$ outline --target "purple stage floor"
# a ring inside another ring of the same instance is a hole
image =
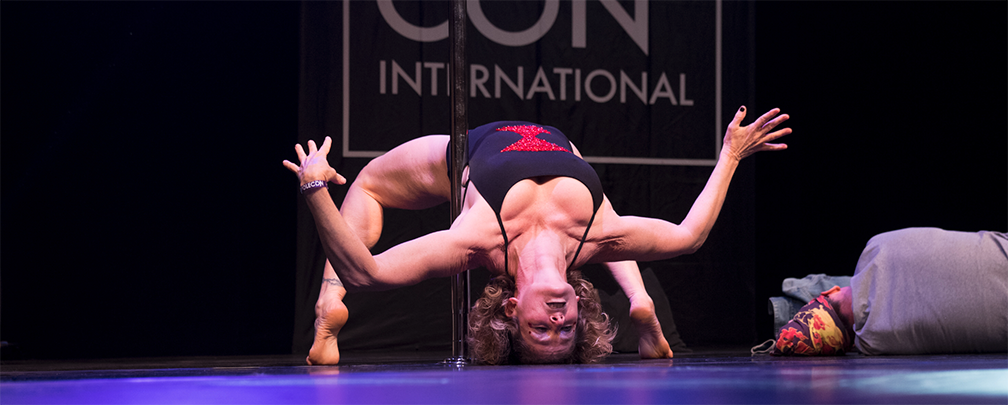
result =
[[[365,404],[563,404],[752,403],[1008,403],[1008,354],[870,357],[853,354],[836,358],[800,358],[752,357],[740,351],[698,351],[667,360],[638,360],[636,354],[612,355],[604,364],[567,366],[475,366],[457,367],[438,364],[448,353],[395,355],[345,354],[343,365],[327,367],[302,366],[303,356],[227,357],[106,360],[70,362],[6,361],[0,364],[0,404],[289,404],[312,403]]]

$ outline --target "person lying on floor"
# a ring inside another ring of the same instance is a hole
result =
[[[730,180],[740,160],[758,151],[786,149],[786,145],[767,143],[790,133],[791,129],[772,130],[789,118],[774,108],[746,127],[740,125],[747,112],[741,107],[727,129],[722,152],[707,184],[681,225],[654,218],[618,216],[603,194],[597,174],[577,153],[570,141],[557,128],[525,122],[497,122],[469,131],[469,160],[464,176],[463,210],[448,230],[436,232],[397,245],[378,255],[372,255],[359,230],[380,229],[366,221],[381,221],[381,209],[423,201],[442,201],[450,192],[446,157],[448,136],[428,136],[409,141],[371,162],[381,181],[361,187],[356,193],[378,188],[383,192],[356,200],[369,207],[344,209],[364,216],[358,219],[342,215],[327,192],[318,192],[330,182],[342,185],[347,181],[326,162],[332,139],[326,137],[321,147],[309,140],[307,154],[299,144],[295,148],[301,165],[284,160],[284,165],[298,176],[304,196],[314,218],[332,272],[348,290],[381,290],[414,284],[428,278],[449,276],[485,266],[494,276],[470,313],[471,348],[476,361],[490,364],[598,361],[610,352],[612,332],[588,282],[575,270],[586,263],[609,263],[616,278],[639,273],[631,261],[665,259],[693,252],[703,244],[721,209]],[[320,328],[337,332],[347,318],[344,314],[315,321]],[[334,332],[330,350],[322,348],[321,362],[333,361],[325,356],[337,352]]]
[[[771,354],[786,355],[819,355],[842,354],[854,348],[867,355],[1004,352],[1008,349],[1008,234],[984,231],[974,233],[942,230],[935,228],[908,228],[879,234],[870,239],[859,260],[849,286],[831,288],[804,307],[781,329]]]

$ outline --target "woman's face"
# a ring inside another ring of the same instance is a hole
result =
[[[515,318],[521,338],[532,357],[545,361],[559,360],[571,352],[576,341],[576,327],[578,320],[578,298],[572,286],[566,283],[544,284],[531,284],[528,288],[516,292],[516,296],[509,299],[505,309],[508,316]]]

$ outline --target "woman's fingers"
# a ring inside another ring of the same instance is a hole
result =
[[[332,141],[331,137],[327,136],[326,136],[323,142],[322,146],[319,150],[322,154],[327,155],[329,152],[331,147]]]
[[[783,114],[767,122],[760,127],[761,130],[769,131],[786,121],[790,118],[788,114]]]
[[[300,164],[296,164],[288,160],[282,162],[284,167],[298,175],[300,179],[321,179],[337,184],[342,185],[347,183],[346,178],[338,173],[327,162],[327,155],[331,148],[332,142],[331,137],[326,136],[320,148],[314,140],[309,140],[306,142],[308,149],[307,154],[302,144],[296,144],[295,148]]]
[[[764,142],[772,141],[789,134],[792,132],[791,128],[786,128],[770,133],[764,137]]]
[[[771,123],[775,116],[780,113],[780,108],[774,108],[769,111],[758,118],[752,125],[757,129],[761,130],[765,128],[769,123]]]
[[[746,115],[746,106],[741,106],[737,111],[734,117],[729,126],[739,127]]]
[[[760,150],[761,151],[778,151],[787,149],[787,145],[782,143],[774,144],[768,143],[764,143]]]
[[[757,126],[756,135],[757,144],[761,146],[756,151],[779,150],[787,149],[785,144],[771,144],[767,143],[789,134],[792,132],[790,128],[786,128],[771,132],[775,128],[789,119],[789,115],[783,114],[773,117],[780,112],[780,109],[774,108],[759,118],[753,125]]]
[[[338,173],[334,171],[332,176],[330,177],[329,181],[336,184],[341,185],[345,184],[346,182],[346,178]]]

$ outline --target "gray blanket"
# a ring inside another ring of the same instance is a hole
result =
[[[973,233],[949,231],[934,228],[909,228],[877,235],[870,240],[862,254],[851,282],[855,322],[856,346],[863,354],[914,354],[937,353],[1004,352],[1008,349],[1008,239],[1004,233],[990,232]]]

